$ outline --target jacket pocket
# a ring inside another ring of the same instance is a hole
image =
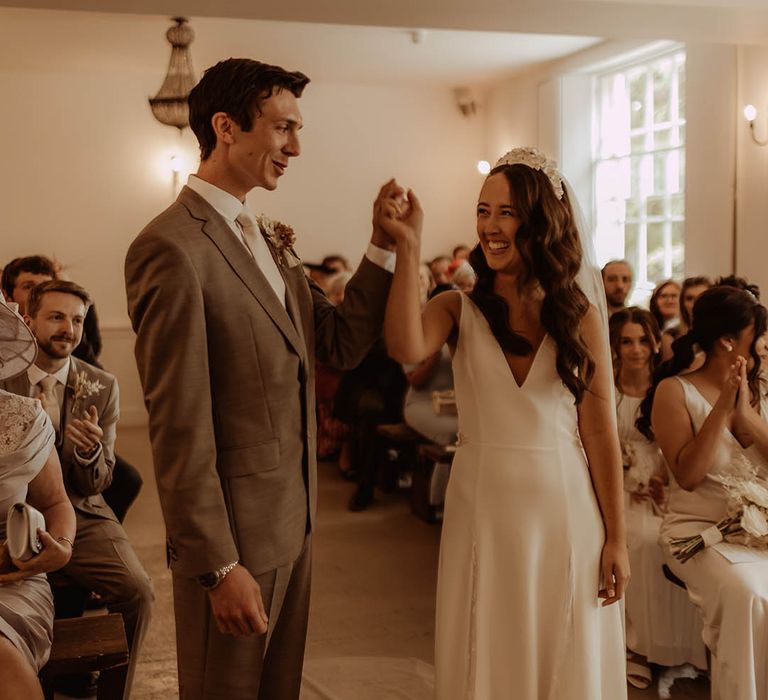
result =
[[[221,476],[225,478],[243,476],[256,473],[269,471],[277,468],[279,464],[279,441],[278,438],[256,444],[226,449],[219,452],[218,459],[218,470]]]

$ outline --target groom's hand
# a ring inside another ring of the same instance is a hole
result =
[[[239,564],[226,575],[221,583],[208,593],[213,614],[220,632],[237,637],[249,636],[254,633],[263,635],[268,629],[268,618],[264,608],[260,587],[247,569]]]
[[[380,224],[381,210],[382,201],[388,197],[392,197],[404,208],[407,203],[405,197],[405,190],[397,184],[393,178],[383,185],[373,207],[373,215],[372,220],[373,230],[370,243],[384,249],[394,251],[396,246],[396,242],[384,229]]]

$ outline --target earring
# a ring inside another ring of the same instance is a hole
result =
[[[729,352],[733,352],[733,345],[729,343],[728,342],[725,346],[726,350]]]

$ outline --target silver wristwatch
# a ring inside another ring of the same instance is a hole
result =
[[[240,563],[236,561],[208,573],[198,576],[197,579],[200,585],[206,590],[213,590],[220,584],[230,571],[231,571]]]

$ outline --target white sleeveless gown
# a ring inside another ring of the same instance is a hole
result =
[[[460,446],[454,459],[445,506],[438,579],[436,627],[436,697],[440,700],[622,700],[626,695],[624,644],[619,604],[602,608],[597,597],[604,528],[577,429],[577,412],[573,398],[555,369],[556,343],[546,335],[523,386],[518,387],[503,353],[481,312],[464,294],[454,367],[455,387],[459,412]]]

